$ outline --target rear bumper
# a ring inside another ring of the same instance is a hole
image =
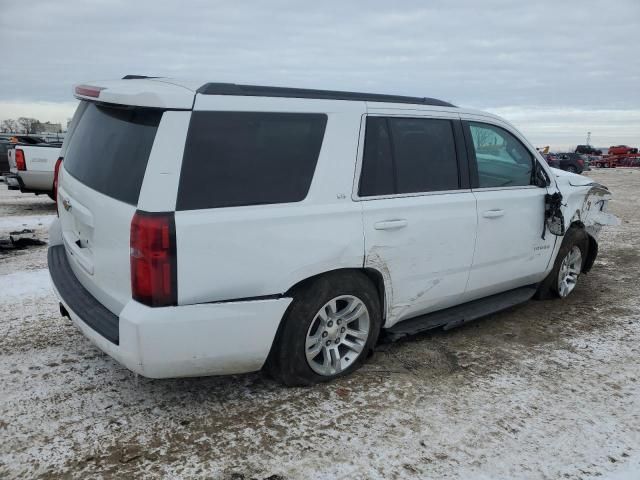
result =
[[[53,172],[45,171],[33,171],[28,170],[24,171],[21,171],[16,175],[20,183],[20,188],[23,193],[48,193],[53,191]]]
[[[111,313],[84,289],[72,272],[63,245],[49,247],[49,266],[55,291],[76,326],[97,346],[127,368],[145,377],[156,378],[233,374],[259,370],[265,362],[281,319],[292,299],[286,298],[250,301],[203,304],[172,307],[152,308],[131,300],[118,315]]]
[[[52,193],[53,182],[49,182],[50,174],[47,172],[27,172],[21,171],[21,174],[9,173],[4,176],[9,189],[15,190],[19,189],[23,193],[33,193],[37,194],[46,193]]]

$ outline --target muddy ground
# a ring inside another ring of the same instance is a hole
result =
[[[621,226],[608,228],[601,236],[601,254],[591,274],[582,277],[574,294],[565,301],[535,301],[451,331],[424,334],[399,343],[381,346],[363,369],[341,381],[311,388],[282,388],[261,374],[172,380],[139,379],[91,345],[59,312],[46,273],[46,245],[0,253],[0,478],[117,478],[144,477],[249,479],[348,478],[520,478],[543,479],[640,478],[640,303],[638,296],[640,273],[640,171],[628,169],[595,171],[589,175],[610,187],[615,197],[609,209],[624,220]],[[43,240],[55,209],[48,197],[16,194],[0,183],[0,239],[18,224],[33,229]]]

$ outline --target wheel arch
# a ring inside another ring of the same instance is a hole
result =
[[[384,277],[382,273],[376,269],[368,267],[366,268],[338,268],[315,274],[297,282],[288,289],[282,296],[293,296],[297,290],[304,288],[317,279],[325,275],[334,274],[359,272],[365,275],[372,283],[377,290],[380,302],[382,318],[384,323],[387,302],[386,299],[386,289]]]
[[[294,298],[297,292],[303,289],[321,277],[329,275],[334,275],[342,273],[359,273],[367,277],[377,291],[381,307],[381,321],[379,327],[380,330],[376,333],[376,338],[382,328],[384,328],[385,310],[385,285],[382,273],[372,268],[345,267],[329,270],[312,275],[299,281],[290,287],[280,296]],[[274,371],[279,365],[279,361],[277,358],[277,346],[282,336],[285,325],[285,319],[290,312],[294,304],[293,300],[285,311],[279,323],[266,359],[261,369],[266,372],[275,379]]]

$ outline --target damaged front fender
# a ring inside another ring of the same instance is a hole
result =
[[[585,197],[580,209],[575,212],[571,222],[579,221],[583,224],[589,233],[595,236],[603,226],[616,226],[621,224],[620,219],[607,211],[608,207],[608,202],[612,196],[607,188],[599,184],[594,183],[590,185],[590,189]]]
[[[620,224],[620,219],[614,215],[608,212],[608,203],[612,196],[610,191],[604,186],[580,175],[567,175],[559,178],[558,185],[563,195],[563,217],[569,220],[566,225],[577,224],[582,225],[595,240],[603,226],[615,226]]]

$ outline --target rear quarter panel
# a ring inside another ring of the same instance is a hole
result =
[[[326,130],[316,169],[308,195],[303,201],[295,203],[181,211],[176,212],[176,230],[178,250],[178,295],[180,304],[188,304],[281,294],[298,282],[314,275],[339,268],[362,268],[364,251],[361,206],[351,198],[357,151],[361,116],[365,109],[364,104],[352,102],[331,102],[346,104],[334,109],[323,101],[300,102],[289,99],[236,99],[232,100],[223,98],[216,102],[210,98],[202,109],[219,110],[225,109],[263,111],[308,111],[328,114]]]

